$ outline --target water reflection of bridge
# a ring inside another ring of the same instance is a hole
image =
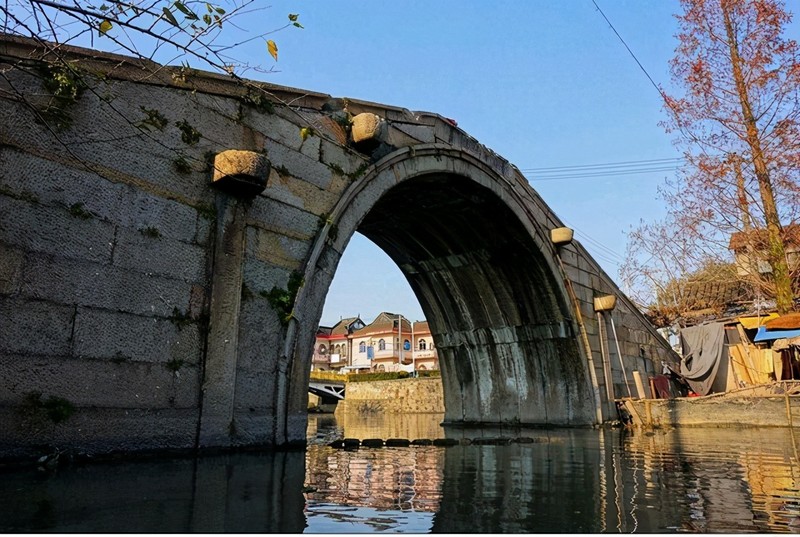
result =
[[[0,486],[4,509],[0,509],[0,533],[201,533],[344,533],[385,531],[467,533],[672,533],[676,532],[747,533],[797,532],[800,527],[800,473],[788,429],[703,429],[685,428],[645,435],[613,430],[526,430],[536,441],[506,445],[483,445],[337,450],[313,441],[306,451],[248,452],[193,458],[98,461],[91,464],[66,465],[44,475],[27,468],[4,471]],[[309,439],[341,431],[332,416],[313,416]],[[387,422],[387,429],[370,431],[372,437],[395,437],[401,426]],[[348,436],[356,430],[344,425]]]
[[[528,429],[517,432],[531,440],[504,445],[414,446],[407,448],[335,450],[322,446],[310,446],[306,458],[307,482],[318,490],[306,496],[310,504],[374,508],[400,526],[407,520],[402,513],[413,511],[433,513],[429,530],[434,532],[463,533],[487,532],[496,533],[561,532],[568,533],[698,531],[726,532],[785,531],[800,527],[800,480],[786,430],[676,430],[647,435],[607,430],[560,430]],[[396,436],[396,425],[385,419],[386,431],[363,423],[365,416],[352,416],[354,428],[343,422],[343,434],[359,438]],[[469,438],[506,436],[513,431],[438,428],[443,436]]]

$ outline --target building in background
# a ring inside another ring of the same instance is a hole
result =
[[[351,372],[413,371],[439,369],[438,358],[427,321],[411,321],[400,314],[381,312],[370,324],[365,325],[359,317],[344,319],[331,328],[320,326],[317,335],[314,354],[312,360],[312,370],[337,370],[344,373]]]
[[[365,327],[365,323],[358,316],[342,319],[332,327],[320,326],[317,331],[311,370],[324,371],[331,370],[338,371],[349,365],[349,360],[352,355],[352,340],[350,336],[355,332]]]
[[[413,331],[414,351],[413,358],[416,370],[426,370],[439,369],[438,357],[427,320],[415,321],[413,327]]]
[[[734,253],[738,276],[748,276],[755,272],[762,274],[772,273],[772,269],[768,262],[768,237],[766,228],[758,228],[731,234],[728,248]],[[800,224],[789,224],[784,226],[782,230],[784,247],[789,271],[796,278],[800,268]]]

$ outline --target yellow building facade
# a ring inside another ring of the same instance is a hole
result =
[[[438,357],[427,321],[411,321],[400,314],[381,312],[368,326],[359,317],[345,318],[332,327],[320,326],[317,334],[314,354],[312,361],[312,370],[333,370],[345,373],[356,372],[377,372],[434,370],[439,368]]]

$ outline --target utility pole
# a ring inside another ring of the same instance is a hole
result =
[[[399,366],[402,366],[403,358],[403,351],[402,328],[402,315],[398,314],[398,343],[399,349],[398,354]]]
[[[412,363],[412,373],[416,373],[416,344],[414,338],[414,323],[412,320],[411,325],[411,341]]]

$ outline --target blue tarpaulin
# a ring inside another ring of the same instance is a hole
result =
[[[759,326],[754,341],[755,342],[769,341],[778,339],[800,337],[800,329],[788,330],[767,330],[767,328],[763,326]]]

